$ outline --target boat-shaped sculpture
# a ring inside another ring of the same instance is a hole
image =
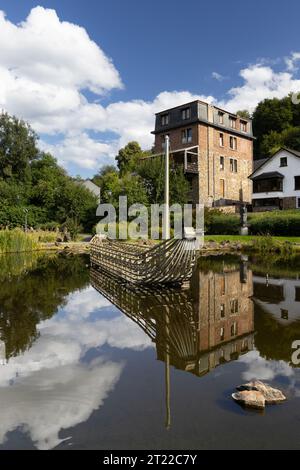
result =
[[[91,241],[90,254],[91,265],[99,268],[107,274],[131,283],[138,284],[180,284],[189,280],[192,275],[193,269],[196,262],[197,249],[197,242],[196,237],[192,237],[183,239],[171,239],[163,241],[152,247],[108,239],[100,235],[95,235]]]

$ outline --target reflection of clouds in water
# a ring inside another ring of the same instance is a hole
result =
[[[253,379],[264,380],[274,380],[276,377],[281,376],[292,378],[294,375],[294,370],[289,364],[282,360],[280,361],[269,361],[265,359],[260,356],[258,351],[252,351],[244,356],[240,357],[238,361],[244,363],[248,366],[247,370],[242,374],[244,380],[248,381]]]
[[[89,287],[81,291],[70,294],[67,299],[67,304],[63,309],[65,313],[70,318],[81,316],[83,318],[88,318],[91,314],[99,309],[111,306],[110,302],[104,297],[99,294],[91,285]]]
[[[15,429],[21,425],[39,449],[51,449],[64,440],[59,438],[60,429],[72,427],[87,420],[92,412],[101,406],[104,400],[113,389],[119,378],[124,365],[111,362],[103,362],[99,360],[87,366],[76,364],[56,367],[50,370],[45,369],[33,373],[25,378],[20,380],[12,387],[0,388],[0,402],[6,406],[1,408],[0,433],[0,441],[4,442],[6,433]]]
[[[106,344],[116,348],[129,348],[140,351],[152,345],[151,341],[139,327],[122,314],[116,317],[89,321],[89,316],[97,311],[101,314],[101,308],[111,305],[90,287],[69,296],[67,304],[62,313],[38,325],[41,335],[29,350],[22,355],[11,359],[5,366],[1,367],[0,382],[0,397],[2,406],[0,425],[0,442],[4,441],[6,433],[22,425],[30,434],[32,439],[39,448],[54,448],[60,441],[58,434],[61,429],[73,426],[87,420],[93,410],[102,405],[103,401],[118,381],[124,364],[98,359],[89,364],[79,362],[90,348],[97,348]]]

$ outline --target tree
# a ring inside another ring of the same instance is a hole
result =
[[[256,158],[262,158],[266,156],[263,152],[264,148],[262,145],[265,136],[273,132],[281,133],[283,130],[293,126],[293,115],[291,98],[288,96],[282,99],[275,98],[271,99],[266,99],[260,102],[253,113],[253,132],[256,139],[254,143],[254,152]]]
[[[118,168],[121,176],[128,172],[132,172],[136,171],[138,160],[148,155],[148,152],[143,152],[138,142],[132,141],[127,144],[124,148],[120,149],[116,158]]]
[[[248,110],[244,109],[246,110],[240,110],[236,112],[238,113],[236,113],[239,117],[249,119],[251,118],[251,116]]]
[[[143,181],[143,183],[147,191],[150,203],[158,203],[160,204],[164,202],[164,197],[165,173],[164,162],[163,158],[157,157],[147,159],[139,165],[137,170]],[[189,184],[184,175],[182,166],[173,165],[170,169],[170,204],[177,203],[182,204],[186,203],[188,198]]]
[[[7,180],[8,179],[14,178],[22,182],[30,180],[30,163],[37,158],[39,154],[39,150],[37,147],[37,136],[28,124],[22,121],[13,116],[9,116],[6,112],[0,115],[0,178]]]

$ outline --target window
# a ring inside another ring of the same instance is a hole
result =
[[[220,307],[220,314],[221,318],[224,318],[225,316],[225,304],[221,304]]]
[[[298,198],[297,204],[297,208],[300,209],[300,198]]]
[[[241,131],[243,132],[247,132],[247,123],[246,121],[242,121],[241,119],[240,123]]]
[[[300,302],[300,287],[296,286],[295,287],[295,302]]]
[[[231,314],[235,314],[238,313],[239,308],[238,299],[234,299],[230,301],[230,310]]]
[[[163,114],[161,117],[161,125],[164,126],[169,124],[169,114]]]
[[[230,116],[229,119],[229,123],[231,128],[236,129],[236,119]]]
[[[287,161],[287,157],[281,157],[280,160],[280,167],[286,167],[288,166]]]
[[[183,120],[191,119],[190,118],[190,109],[189,107],[187,108],[182,109],[181,114]]]
[[[218,112],[219,124],[224,124],[224,113],[220,112]]]
[[[186,129],[185,128],[182,132],[182,143],[188,143],[192,142],[192,129],[190,128]]]
[[[224,341],[225,333],[224,327],[221,327],[220,332],[220,341]]]
[[[225,167],[225,158],[224,156],[220,156],[220,170],[223,171]]]
[[[295,181],[295,190],[300,190],[300,176],[296,176],[294,177]]]
[[[237,148],[237,138],[232,136],[231,135],[229,141],[230,147],[231,149],[236,150]]]
[[[224,179],[220,179],[220,195],[223,199],[225,196],[225,181]]]
[[[237,171],[238,168],[237,165],[237,161],[236,159],[232,159],[231,157],[230,162],[230,171],[236,173],[237,173],[238,169]]]
[[[257,180],[253,180],[253,193],[260,193],[267,192],[265,193],[272,192],[281,192],[283,189],[283,183],[282,178],[278,178],[274,177],[276,178],[269,178]]]
[[[165,134],[161,136],[162,143],[162,147],[164,150],[165,146],[166,136],[169,136],[169,134]]]
[[[224,135],[225,134],[221,133],[219,135],[219,144],[222,148],[224,145]]]
[[[231,326],[231,336],[236,336],[237,334],[237,324],[235,321]]]
[[[221,295],[225,295],[226,291],[226,283],[225,276],[222,276],[221,279]]]

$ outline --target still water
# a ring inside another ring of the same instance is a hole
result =
[[[89,268],[88,258],[79,256],[7,256],[0,258],[0,449],[199,449],[300,448],[300,371],[291,361],[293,340],[300,339],[300,278],[293,268],[281,264],[275,268],[248,260],[231,257],[210,257],[203,259],[190,284],[183,289],[152,290],[146,289],[133,290]],[[260,379],[282,389],[289,399],[284,404],[268,407],[263,413],[246,410],[233,402],[230,396],[236,386],[253,378]]]

